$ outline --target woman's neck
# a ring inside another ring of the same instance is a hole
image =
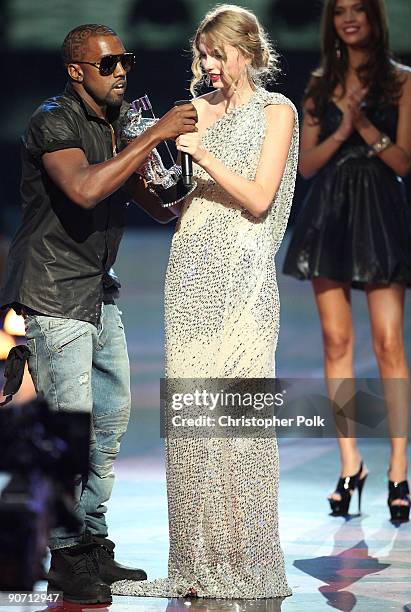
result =
[[[235,88],[231,87],[227,90],[220,90],[222,101],[225,107],[226,112],[248,102],[255,90],[255,87],[254,90],[249,82],[240,88]]]
[[[348,68],[349,72],[356,72],[359,66],[363,64],[367,61],[368,55],[367,51],[363,48],[348,47]]]

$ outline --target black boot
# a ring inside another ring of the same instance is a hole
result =
[[[51,551],[51,561],[50,570],[47,577],[48,581],[48,592],[63,591],[63,600],[78,603],[94,604],[101,603],[112,603],[110,587],[102,579],[98,572],[98,566],[94,553],[96,546],[89,538],[88,542],[85,537],[82,542],[77,545]]]
[[[128,568],[117,563],[114,559],[114,552],[115,544],[107,538],[92,536],[92,539],[95,544],[94,554],[98,565],[100,578],[106,583],[111,584],[116,581],[123,580],[143,581],[147,579],[147,575],[145,571],[141,569]]]

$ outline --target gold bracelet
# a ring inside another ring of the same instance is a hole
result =
[[[394,144],[388,135],[381,132],[378,138],[375,143],[370,146],[370,151],[368,155],[370,157],[381,153],[388,148]]]

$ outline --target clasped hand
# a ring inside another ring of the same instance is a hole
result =
[[[176,146],[179,151],[190,154],[194,162],[200,164],[204,161],[207,154],[207,150],[203,146],[201,140],[201,136],[196,132],[180,135],[176,140]]]
[[[348,138],[353,131],[354,130],[358,130],[364,123],[367,119],[364,113],[363,107],[363,103],[367,93],[367,89],[363,88],[352,88],[347,91],[347,101],[346,108],[344,111],[339,131],[344,139]]]
[[[365,116],[363,110],[363,103],[367,93],[367,89],[363,88],[355,88],[349,90],[347,94],[347,106],[351,114],[352,120],[354,127],[355,127],[364,120]]]

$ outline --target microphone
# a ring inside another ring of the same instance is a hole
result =
[[[192,160],[192,156],[188,153],[184,152],[180,152],[181,154],[182,175],[182,179],[184,186],[189,187],[193,186],[193,175]],[[178,106],[191,103],[190,100],[179,100],[174,103],[175,106]]]

